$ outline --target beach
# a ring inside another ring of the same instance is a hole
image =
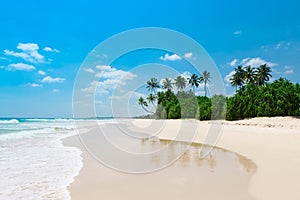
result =
[[[185,198],[196,199],[200,197],[208,199],[255,199],[259,200],[300,199],[300,193],[298,189],[300,174],[300,119],[288,117],[277,117],[275,118],[258,118],[230,122],[226,121],[207,121],[185,120],[151,120],[141,119],[125,120],[120,123],[127,127],[126,131],[135,133],[144,131],[150,133],[153,129],[153,136],[161,140],[174,140],[187,141],[195,143],[201,143],[214,142],[215,146],[229,152],[225,154],[219,153],[220,158],[214,173],[195,166],[198,161],[189,161],[188,167],[184,168],[185,158],[193,158],[182,155],[180,159],[169,167],[149,173],[135,174],[121,172],[110,168],[97,161],[97,155],[90,152],[90,148],[97,139],[95,127],[85,127],[87,133],[82,133],[81,137],[73,136],[63,140],[65,145],[82,149],[83,166],[75,180],[68,188],[72,199],[97,199],[101,198],[118,199],[141,199],[165,198],[180,199]],[[211,140],[206,140],[207,133],[217,129],[219,133]],[[239,158],[239,164],[235,163],[230,157]],[[115,130],[108,126],[105,132],[109,135],[109,130]],[[230,170],[243,166],[244,170]],[[223,164],[228,167],[227,171],[223,171]],[[209,153],[204,159],[208,157],[215,153]],[[201,169],[203,174],[196,173]],[[138,171],[143,168],[133,168]],[[191,154],[197,150],[190,150]],[[85,145],[90,141],[91,145]],[[182,167],[177,163],[183,163]],[[177,132],[180,128],[182,133]],[[136,165],[127,165],[131,167]],[[173,183],[177,181],[178,185]]]

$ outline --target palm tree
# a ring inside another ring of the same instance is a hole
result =
[[[263,65],[261,65],[256,71],[256,77],[255,77],[257,85],[261,86],[265,84],[266,82],[270,80],[270,77],[272,77],[271,72],[270,66],[269,68],[266,64]]]
[[[238,86],[241,87],[244,83],[245,76],[245,72],[242,66],[238,66],[238,67],[234,69],[235,73],[231,78],[230,81],[231,81],[231,85],[236,87],[236,91]]]
[[[148,97],[147,98],[147,99],[150,104],[151,102],[153,106],[155,101],[156,101],[157,97],[151,93],[150,93]]]
[[[237,74],[235,74],[230,78],[230,82],[233,87],[236,87],[236,92],[237,90],[238,85],[239,87],[239,76],[238,78]]]
[[[145,110],[145,111],[153,114],[153,112],[146,109],[145,107],[148,107],[148,104],[143,97],[140,97],[138,100],[138,104],[141,105],[142,109]]]
[[[156,93],[156,89],[159,88],[160,88],[158,80],[156,78],[152,78],[148,81],[147,82],[147,87],[145,88],[149,89],[147,90],[154,93],[155,95]]]
[[[245,80],[247,84],[254,84],[255,80],[255,72],[251,66],[250,65],[246,67],[245,68]]]
[[[195,87],[197,87],[198,89],[200,82],[198,75],[194,74],[191,74],[193,75],[189,78],[188,79],[188,84],[192,86],[191,87],[193,88],[194,95],[195,93]]]
[[[174,83],[178,90],[182,91],[186,86],[187,81],[186,80],[184,77],[180,76],[179,76],[174,79],[175,83]]]
[[[204,83],[205,98],[207,96],[206,93],[207,90],[206,89],[207,82],[208,84],[210,81],[211,75],[210,77],[210,72],[209,72],[206,70],[205,70],[202,75],[199,79],[200,83]]]
[[[170,92],[173,88],[172,84],[172,80],[169,78],[165,78],[167,79],[163,80],[163,89],[170,90]]]

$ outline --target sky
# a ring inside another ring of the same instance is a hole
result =
[[[174,30],[184,34],[192,38],[204,48],[216,65],[221,75],[227,95],[231,95],[235,92],[228,81],[232,72],[237,65],[250,65],[254,67],[267,63],[272,69],[272,81],[278,78],[283,77],[294,82],[299,82],[300,64],[300,26],[299,1],[256,0],[248,1],[206,1],[196,0],[160,1],[156,0],[148,1],[133,0],[123,1],[93,1],[89,0],[81,1],[61,1],[55,0],[47,1],[29,0],[25,1],[11,0],[1,2],[0,13],[0,117],[72,117],[74,107],[73,96],[74,88],[84,92],[86,96],[90,95],[89,87],[96,83],[99,90],[95,99],[96,112],[98,116],[112,116],[112,95],[117,84],[116,80],[128,77],[120,85],[125,86],[127,82],[138,78],[138,72],[134,73],[134,66],[150,63],[155,63],[176,69],[179,74],[187,75],[191,68],[184,58],[191,59],[196,53],[188,51],[180,56],[168,51],[150,50],[130,53],[116,60],[110,65],[98,64],[83,67],[86,73],[100,80],[95,83],[90,83],[82,88],[75,88],[74,84],[80,67],[85,62],[88,55],[93,55],[93,51],[99,44],[112,36],[121,32],[137,28],[150,27],[159,27]],[[147,95],[147,91],[142,86],[131,93],[130,102],[131,106],[129,111],[132,115],[143,114],[136,105],[135,98]],[[203,94],[203,88],[196,89],[199,94]],[[105,77],[98,75],[105,70]]]

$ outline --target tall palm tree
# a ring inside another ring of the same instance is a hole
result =
[[[150,93],[148,97],[146,98],[150,104],[151,103],[153,106],[155,101],[156,101],[157,97],[151,93]]]
[[[255,72],[251,66],[250,65],[246,67],[245,68],[245,80],[247,84],[254,84],[255,82]]]
[[[257,85],[261,86],[265,84],[266,82],[270,80],[270,77],[272,77],[271,72],[270,66],[269,68],[267,65],[268,64],[263,64],[265,65],[261,65],[256,71],[256,77],[255,77]]]
[[[245,72],[242,66],[239,66],[233,70],[235,71],[234,75],[231,77],[230,82],[231,80],[231,85],[236,87],[236,91],[237,89],[237,87],[241,87],[244,83],[245,77]]]
[[[153,115],[153,112],[148,110],[148,109],[145,108],[148,107],[148,104],[143,97],[140,97],[138,100],[138,104],[141,105],[142,109],[149,113],[152,113]]]
[[[165,78],[163,81],[163,89],[170,90],[170,92],[173,88],[172,81],[173,80],[169,78]]]
[[[204,83],[205,98],[207,95],[207,90],[205,89],[207,89],[206,85],[207,87],[207,83],[209,83],[211,78],[210,73],[210,71],[209,73],[206,69],[201,76],[200,75],[200,79],[199,77],[200,83]]]
[[[175,83],[174,83],[177,89],[181,91],[186,87],[186,84],[187,82],[185,78],[181,76],[178,76],[174,79]]]
[[[158,80],[156,78],[152,78],[148,81],[147,82],[147,87],[145,88],[149,89],[147,90],[154,93],[155,94],[156,94],[156,90],[159,88],[160,88]]]
[[[194,74],[191,74],[193,75],[189,78],[188,79],[188,84],[192,86],[191,87],[193,88],[194,95],[195,93],[195,87],[197,87],[198,89],[200,82],[198,75]]]

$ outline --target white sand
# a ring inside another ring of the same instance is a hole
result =
[[[179,128],[184,124],[188,124],[184,131],[187,134],[179,138],[179,140],[185,140],[185,138],[191,138],[189,134],[193,134],[196,126],[197,134],[193,141],[203,143],[209,130],[214,123],[223,123],[222,134],[217,143],[216,146],[235,152],[250,159],[256,164],[257,168],[256,172],[251,178],[249,182],[248,191],[255,199],[262,200],[280,200],[284,199],[295,200],[300,200],[300,119],[285,117],[286,118],[279,117],[275,118],[260,118],[231,122],[213,122],[209,121],[205,122],[201,122],[194,120],[175,120],[161,121],[164,125],[162,129],[152,134],[157,134],[160,139],[175,139]],[[93,195],[98,192],[98,198],[100,199],[104,185],[109,189],[115,185],[109,182],[105,185],[99,183],[99,179],[103,178],[104,174],[96,174],[97,170],[104,167],[95,162],[85,151],[83,155],[84,166],[79,176],[75,178],[75,182],[70,187],[71,195],[73,199],[92,199]],[[129,122],[131,130],[140,129],[151,130],[152,120],[134,120]],[[67,144],[79,147],[81,146],[75,137],[67,139]],[[111,170],[101,169],[99,172],[105,173],[105,177],[113,177]],[[214,199],[224,199],[222,197]]]

